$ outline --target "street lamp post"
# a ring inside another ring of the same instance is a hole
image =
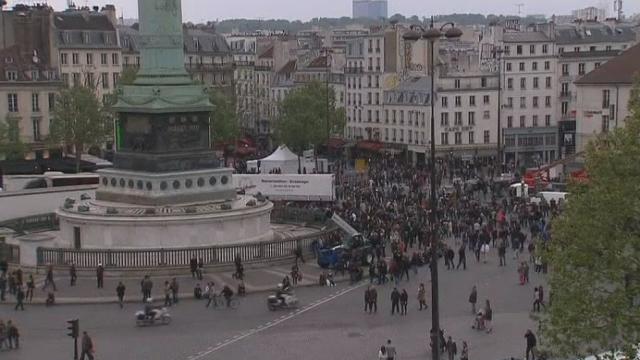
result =
[[[499,166],[500,173],[504,172],[503,171],[502,146],[502,135],[501,114],[502,106],[501,102],[502,80],[502,55],[504,52],[504,48],[495,48],[494,51],[494,55],[497,60],[498,64],[498,102],[497,125],[497,151],[496,166]]]
[[[438,244],[436,224],[437,218],[436,212],[437,206],[436,181],[435,132],[435,56],[434,52],[435,42],[443,38],[450,39],[457,39],[462,35],[462,31],[455,27],[453,23],[447,23],[443,25],[438,29],[434,27],[433,17],[432,16],[430,26],[427,30],[419,26],[414,26],[403,35],[404,40],[413,42],[422,38],[428,41],[430,49],[430,54],[429,65],[431,80],[430,84],[431,88],[431,133],[430,160],[431,164],[430,179],[430,212],[429,217],[431,248],[430,270],[431,274],[432,306],[432,327],[431,331],[432,357],[433,360],[439,360],[440,339],[439,310],[438,258],[437,251]],[[446,32],[443,32],[446,26],[451,26]]]

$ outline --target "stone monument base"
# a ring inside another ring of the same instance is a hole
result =
[[[253,242],[269,241],[273,239],[273,232],[270,221],[270,214],[274,204],[267,201],[259,202],[254,197],[242,195],[231,201],[208,202],[162,207],[148,207],[95,200],[89,200],[66,205],[57,211],[60,223],[61,238],[68,243],[61,244],[62,247],[89,249],[111,249],[182,248],[237,244]]]

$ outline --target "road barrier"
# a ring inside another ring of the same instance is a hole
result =
[[[155,249],[77,249],[45,248],[41,247],[37,249],[37,260],[38,266],[67,266],[73,263],[78,268],[94,268],[101,262],[106,268],[127,269],[140,269],[147,268],[188,266],[192,258],[202,259],[204,265],[226,265],[233,264],[235,259],[238,254],[244,263],[250,263],[263,262],[289,258],[294,256],[294,251],[299,248],[306,253],[312,251],[313,247],[324,239],[331,237],[340,229],[332,229],[297,237],[280,240],[233,245],[172,249],[159,248]]]

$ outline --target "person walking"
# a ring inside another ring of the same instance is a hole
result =
[[[164,288],[164,296],[165,298],[164,302],[164,306],[169,306],[169,308],[172,304],[171,293],[171,286],[169,282],[170,281],[165,281]]]
[[[490,302],[487,298],[484,311],[484,313],[486,333],[491,333],[493,329],[492,326],[492,315],[493,311],[490,304]]]
[[[504,240],[502,240],[499,245],[498,249],[499,259],[499,266],[506,266],[506,246],[507,248],[506,241]]]
[[[173,304],[177,304],[179,301],[179,284],[177,280],[178,279],[174,277],[171,282],[170,288],[171,286],[172,300]]]
[[[96,269],[97,287],[99,289],[103,288],[104,286],[104,268],[102,264],[103,263],[99,263]]]
[[[459,269],[462,264],[463,266],[463,270],[466,270],[466,250],[465,245],[466,244],[462,243],[458,250],[458,263],[456,269],[457,270]]]
[[[120,281],[116,288],[116,291],[118,299],[119,306],[122,310],[123,306],[124,298],[126,289],[125,285]]]
[[[75,264],[76,263],[71,263],[69,270],[70,280],[70,286],[72,287],[76,285],[77,277],[77,270]]]
[[[525,353],[526,357],[526,360],[529,360],[529,356],[531,353],[532,360],[535,360],[535,355],[536,351],[537,341],[536,337],[530,329],[528,330],[527,330],[524,336],[526,339],[526,349]]]
[[[1,276],[0,274],[0,301],[4,301],[3,302],[6,300],[5,297],[6,292],[7,284],[6,274],[2,274]]]
[[[85,330],[83,333],[81,341],[81,351],[80,360],[84,360],[86,355],[86,357],[90,360],[94,360],[94,345],[92,339]]]
[[[43,285],[42,290],[46,290],[49,286],[52,286],[54,292],[57,291],[56,285],[54,279],[53,270],[53,266],[49,265],[47,269],[47,273],[45,279],[45,281]]]
[[[462,347],[461,351],[460,360],[469,360],[469,352],[468,345],[465,340],[462,343]]]
[[[149,275],[145,275],[144,279],[141,282],[141,289],[143,297],[142,301],[144,304],[147,300],[147,299],[151,298],[151,294],[153,286],[153,283]]]
[[[400,312],[399,304],[400,300],[400,294],[397,288],[394,288],[391,294],[390,299],[391,297],[392,307],[391,314],[394,315],[396,311]]]
[[[451,336],[449,336],[447,341],[446,344],[446,351],[448,356],[448,360],[454,360],[455,356],[457,353],[457,344],[453,341]]]
[[[427,309],[428,307],[426,303],[426,292],[425,287],[423,283],[422,282],[419,286],[417,300],[418,298],[419,306],[419,311],[421,311],[424,309],[422,308]]]
[[[387,354],[387,359],[390,360],[394,360],[396,356],[396,349],[394,345],[393,347],[391,340],[389,339],[388,338],[387,342],[386,346],[385,346]]]
[[[377,299],[378,295],[375,286],[372,286],[369,294],[370,302],[369,312],[371,312],[373,308],[373,313],[377,313]]]
[[[197,274],[198,265],[198,261],[196,256],[193,256],[190,260],[190,270],[192,277],[192,279],[195,279]]]
[[[386,360],[388,359],[386,349],[386,348],[383,344],[380,349],[378,353],[378,360]]]
[[[368,312],[370,312],[371,303],[370,296],[371,287],[370,286],[365,290],[364,297],[364,302],[365,304],[364,309],[365,313]]]
[[[472,314],[475,315],[476,313],[477,293],[477,289],[475,285],[474,285],[471,292],[469,296],[469,302],[471,305]]]
[[[403,289],[401,294],[400,297],[401,311],[401,315],[407,315],[408,298],[408,294],[406,290],[407,289]]]
[[[540,288],[536,287],[534,289],[534,295],[533,308],[533,312],[538,312],[540,311],[539,294],[539,289]]]
[[[27,298],[29,302],[30,303],[31,303],[33,298],[35,287],[35,282],[32,274],[29,274],[29,276],[27,282],[26,281],[27,290],[25,298]]]
[[[15,325],[10,319],[7,323],[6,329],[6,333],[8,345],[9,349],[19,349],[20,345],[19,340],[20,335],[18,329]]]
[[[19,307],[23,312],[24,310],[24,305],[25,293],[22,286],[20,286],[17,288],[16,295],[16,303],[14,310],[17,311]]]
[[[215,299],[216,295],[215,286],[215,282],[211,282],[206,286],[205,291],[205,296],[206,296],[208,300],[206,305],[205,306],[207,309],[213,302],[215,307],[216,306]]]

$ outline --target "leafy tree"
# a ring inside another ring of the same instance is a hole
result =
[[[105,141],[112,132],[112,118],[109,112],[105,110],[104,105],[90,88],[79,86],[63,89],[58,96],[54,110],[51,124],[49,141],[54,145],[61,145],[74,148],[74,152],[76,160],[76,171],[80,171],[81,156],[85,149],[92,145],[98,145]]]
[[[565,212],[552,223],[552,239],[546,254],[551,269],[550,282],[552,304],[543,320],[543,338],[550,350],[561,356],[598,353],[613,350],[630,351],[630,347],[640,342],[640,272],[640,166],[640,84],[634,90],[630,104],[632,115],[627,119],[625,128],[600,136],[587,147],[586,167],[589,178],[588,183],[572,185],[571,194]]]
[[[217,89],[210,89],[210,102],[214,105],[214,109],[211,114],[212,123],[211,128],[213,143],[234,141],[238,137],[240,132],[233,99],[226,95],[221,91]]]
[[[120,77],[118,82],[119,86],[128,85],[132,85],[135,80],[137,76],[138,70],[137,68],[130,66],[126,66],[128,67],[124,67],[122,73],[121,71]]]
[[[345,119],[345,113],[343,108],[336,109],[334,90],[329,88],[329,105],[327,109],[327,92],[326,85],[320,82],[312,82],[300,88],[295,89],[287,95],[280,105],[280,116],[275,125],[275,136],[278,141],[286,144],[299,153],[303,151],[310,145],[317,146],[325,143],[329,135],[327,130],[341,133],[344,127]],[[327,118],[329,118],[329,126],[327,126]]]
[[[19,124],[19,119],[13,118],[8,116],[4,122],[0,121],[0,154],[7,160],[20,160],[24,159],[24,154],[27,150],[25,145],[21,140],[19,135],[20,131]]]

